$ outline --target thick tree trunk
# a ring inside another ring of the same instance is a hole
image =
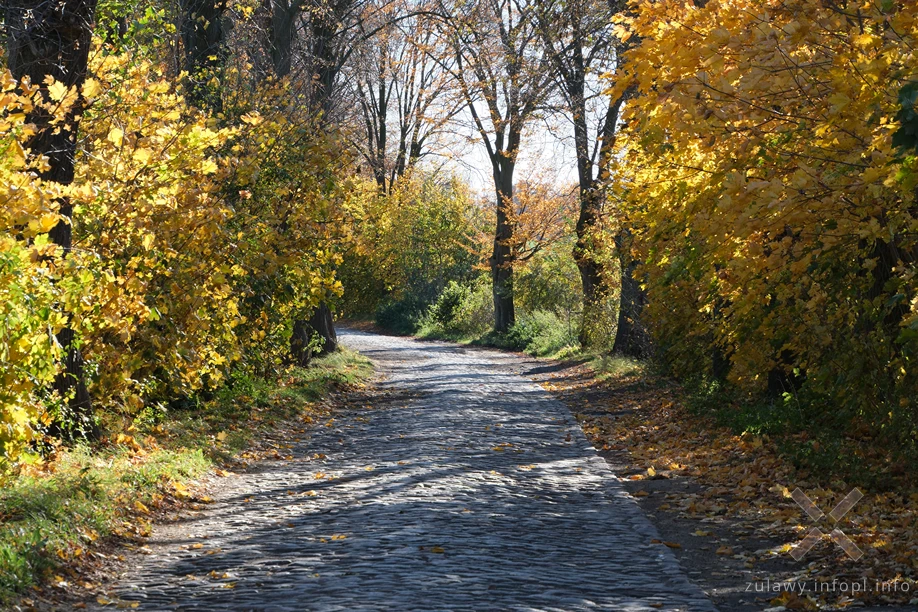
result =
[[[577,239],[573,254],[581,278],[583,301],[583,312],[579,334],[580,345],[585,348],[599,345],[606,341],[612,330],[609,319],[607,304],[609,293],[605,267],[601,255],[602,246],[596,232],[601,212],[601,202],[602,194],[593,175],[593,170],[586,147],[586,127],[584,122],[582,126],[575,125],[575,138],[577,142],[580,210],[576,228]],[[583,140],[581,153],[581,135]]]
[[[211,88],[210,81],[223,66],[226,58],[225,35],[222,20],[226,7],[226,0],[180,0],[182,15],[181,33],[184,46],[185,58],[187,97],[193,104],[217,110],[222,108],[222,99],[218,88]]]
[[[329,120],[329,115],[333,105],[333,86],[341,68],[334,41],[337,32],[339,16],[335,12],[326,8],[313,7],[302,15],[309,25],[310,50],[313,72],[312,76],[313,86],[311,104],[323,124]],[[323,300],[308,321],[298,320],[294,321],[294,338],[298,331],[308,330],[310,339],[313,332],[318,333],[322,340],[322,344],[319,355],[334,351],[337,347],[337,338],[330,306]],[[308,362],[311,357],[298,347],[291,346],[292,358],[298,363]],[[302,9],[300,3],[291,3],[289,17],[291,24],[301,13]],[[289,39],[278,41],[293,46],[293,29]],[[343,3],[336,8],[345,12],[348,8],[350,3]]]
[[[311,344],[312,338],[312,331],[307,322],[303,320],[294,320],[293,329],[290,344],[290,352],[292,361],[297,365],[303,367],[308,366],[312,359],[313,355]]]
[[[579,337],[580,345],[585,348],[599,345],[611,331],[611,326],[607,324],[606,302],[609,296],[609,288],[606,279],[606,271],[597,251],[600,246],[595,234],[599,216],[599,208],[597,200],[600,196],[589,177],[581,173],[580,190],[580,212],[576,228],[577,239],[573,254],[581,279],[583,299],[583,312]]]
[[[5,15],[8,39],[8,68],[16,79],[28,77],[34,85],[42,85],[48,75],[70,87],[80,87],[85,79],[96,4],[96,0],[64,0],[42,3],[14,0],[6,3]],[[61,432],[94,435],[96,431],[90,397],[85,384],[82,355],[76,345],[73,329],[66,328],[57,333],[57,340],[65,352],[63,372],[54,380],[53,389],[68,399],[69,413],[56,426]],[[61,129],[50,129],[51,116],[43,109],[35,109],[28,118],[38,129],[28,144],[33,155],[47,155],[49,169],[41,175],[43,179],[65,185],[72,183],[75,173],[76,134],[80,109],[74,108]],[[49,238],[61,247],[65,257],[72,247],[72,206],[67,198],[59,201],[59,212],[65,218],[49,231]]]
[[[494,331],[500,334],[508,332],[515,322],[513,286],[513,249],[511,244],[513,237],[512,209],[513,203],[513,162],[504,158],[503,163],[499,162],[495,170],[496,195],[497,199],[495,236],[490,264],[492,276],[492,287],[494,307]]]
[[[275,74],[281,78],[285,77],[290,73],[292,65],[292,49],[295,31],[296,19],[300,11],[298,3],[291,3],[287,0],[270,0],[271,8],[270,35],[270,53]]]
[[[613,353],[635,358],[645,358],[651,355],[651,344],[649,335],[642,322],[642,312],[646,302],[646,296],[634,274],[638,264],[630,257],[629,248],[630,236],[626,233],[621,233],[616,237],[615,242],[621,264],[621,294],[617,330],[614,344],[612,349]]]
[[[327,303],[323,302],[317,308],[314,312],[309,321],[309,326],[322,338],[322,345],[320,346],[319,355],[323,355],[337,350],[337,337],[333,321],[332,313]]]
[[[306,367],[313,357],[323,355],[337,349],[337,339],[330,308],[326,302],[322,302],[308,320],[298,319],[294,321],[290,347],[291,359],[298,365]],[[274,74],[281,79],[288,76],[292,67],[293,47],[296,31],[296,21],[302,11],[301,3],[286,0],[265,0],[270,7],[270,23],[269,38],[270,52]],[[321,338],[321,345],[316,352],[312,344],[312,340],[316,332]],[[325,107],[322,95],[325,91],[320,84],[319,89],[319,107]],[[325,64],[326,57],[321,61]]]
[[[332,313],[327,304],[323,302],[315,310],[308,321],[298,320],[294,322],[293,333],[291,339],[291,355],[294,362],[301,366],[307,366],[313,357],[320,356],[333,352],[337,349],[337,336],[334,327]],[[320,345],[315,347],[312,341],[316,333],[320,339]]]
[[[609,296],[605,276],[605,266],[592,257],[580,257],[576,261],[581,280],[583,300],[583,312],[578,340],[583,348],[593,347],[601,343],[611,330],[611,326],[605,324],[608,317],[606,305]]]

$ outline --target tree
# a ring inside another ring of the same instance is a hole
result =
[[[340,114],[339,103],[345,96],[338,95],[343,89],[340,77],[345,68],[367,41],[392,28],[395,21],[412,16],[412,12],[396,15],[391,11],[394,2],[384,1],[378,4],[369,0],[314,0],[300,4],[282,0],[271,0],[270,51],[275,72],[280,78],[295,72],[291,78],[297,80],[302,96],[324,129],[330,129]],[[291,345],[293,360],[304,364],[311,358],[310,341],[314,331],[321,337],[320,354],[334,350],[337,345],[332,313],[327,301],[322,301],[309,319],[295,321]],[[419,152],[425,138],[423,129],[413,117],[405,125],[414,125],[411,142]],[[413,110],[416,117],[432,100],[423,96],[408,96],[408,100],[418,101]],[[299,58],[293,53],[299,49]]]
[[[220,85],[211,81],[218,76],[226,61],[226,36],[223,20],[227,5],[226,0],[179,0],[182,15],[181,30],[185,56],[186,85],[188,98],[193,104],[206,106],[219,111],[221,107]]]
[[[79,90],[85,81],[97,0],[47,0],[37,3],[24,0],[12,0],[6,6],[7,61],[10,72],[18,79],[27,79],[42,89],[42,96],[47,103],[52,100],[48,87],[50,79],[71,89]],[[66,186],[74,182],[75,160],[80,113],[79,101],[68,110],[60,123],[56,125],[52,105],[44,106],[36,105],[27,119],[36,126],[35,134],[27,143],[32,156],[47,156],[48,165],[41,174],[42,179]],[[87,434],[96,431],[92,416],[92,403],[85,383],[83,358],[75,341],[74,330],[69,325],[59,331],[56,338],[65,353],[65,367],[52,386],[67,402],[72,413],[68,421],[79,424]],[[69,199],[63,196],[58,202],[61,219],[49,232],[49,237],[66,255],[72,248],[73,208]]]
[[[293,57],[293,49],[297,28],[297,21],[302,9],[300,2],[285,0],[264,0],[264,4],[269,7],[268,44],[271,61],[274,73],[281,78],[285,77],[291,72]]]
[[[913,3],[861,3],[745,0],[726,2],[711,0],[702,7],[676,1],[644,3],[627,28],[642,40],[630,52],[620,87],[639,90],[624,113],[628,129],[620,135],[614,174],[632,219],[660,353],[677,374],[723,378],[747,392],[792,395],[796,406],[816,408],[815,417],[860,428],[869,422],[877,432],[914,442],[916,378],[913,365],[918,343],[918,210],[915,205],[916,159],[895,137],[912,108],[918,7]]]
[[[577,238],[574,253],[582,284],[584,310],[579,337],[582,346],[607,345],[614,326],[616,330],[613,351],[638,357],[646,345],[642,340],[638,320],[642,293],[633,275],[635,267],[631,259],[626,228],[618,228],[610,240],[608,228],[603,228],[609,172],[621,110],[632,90],[610,91],[604,75],[614,74],[620,69],[627,46],[614,33],[613,17],[625,11],[626,3],[620,0],[574,0],[567,2],[548,0],[537,4],[539,35],[549,57],[562,101],[562,110],[573,130],[578,179],[580,208],[576,228]],[[617,318],[609,306],[616,276],[620,277],[620,296]]]
[[[551,80],[548,59],[540,50],[533,5],[509,0],[488,0],[484,2],[460,1],[449,5],[441,3],[443,35],[450,51],[452,63],[440,62],[456,82],[472,122],[472,128],[479,136],[490,160],[495,192],[496,225],[490,263],[495,314],[494,330],[498,333],[506,333],[515,321],[513,293],[513,203],[514,173],[525,127],[540,108],[547,94]]]
[[[390,12],[382,16],[381,29],[366,40],[357,53],[351,75],[351,86],[360,114],[354,121],[359,127],[353,143],[369,167],[381,193],[388,193],[397,181],[426,154],[430,141],[458,111],[459,106],[450,90],[446,72],[431,56],[439,53],[432,20],[428,17],[412,13],[410,7],[401,6],[402,14],[395,18]],[[362,29],[366,31],[376,27],[373,21],[362,24]]]

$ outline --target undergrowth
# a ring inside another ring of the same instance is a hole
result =
[[[870,490],[887,491],[908,485],[909,477],[918,467],[918,452],[892,428],[878,430],[864,421],[852,429],[852,422],[858,423],[857,417],[833,406],[824,398],[792,390],[777,394],[756,396],[742,393],[728,383],[710,379],[688,379],[683,385],[686,407],[699,418],[710,419],[714,425],[726,428],[738,435],[767,436],[774,439],[781,454],[789,459],[796,467],[820,474],[824,479],[841,481]],[[823,415],[817,420],[813,420],[814,413]]]
[[[59,448],[53,458],[40,466],[33,466],[6,478],[0,491],[0,608],[30,587],[52,576],[63,564],[77,563],[105,538],[142,536],[148,533],[152,514],[178,500],[208,501],[193,495],[188,488],[191,482],[219,466],[247,447],[255,437],[288,419],[309,413],[310,405],[337,386],[355,385],[371,374],[369,361],[355,353],[342,350],[317,360],[308,369],[294,368],[273,381],[238,374],[209,400],[195,400],[168,411],[148,411],[137,418],[129,431],[90,447]]]

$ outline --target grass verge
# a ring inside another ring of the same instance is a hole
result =
[[[274,381],[237,376],[213,398],[168,413],[146,414],[126,433],[114,436],[91,448],[84,446],[60,450],[45,464],[29,468],[3,482],[0,491],[0,607],[11,603],[32,587],[48,580],[66,586],[67,580],[80,579],[73,568],[91,559],[102,542],[147,535],[154,516],[182,503],[207,503],[209,498],[194,493],[193,482],[211,470],[218,469],[246,449],[260,433],[271,430],[284,421],[320,410],[316,403],[334,389],[360,384],[373,372],[369,361],[354,352],[342,350],[315,361],[312,367],[291,369]]]

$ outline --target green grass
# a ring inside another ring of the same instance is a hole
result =
[[[648,373],[648,363],[631,358],[617,355],[602,354],[598,354],[594,352],[580,352],[575,356],[580,357],[589,357],[589,366],[595,373],[595,377],[599,380],[619,379],[634,376],[641,376]]]
[[[248,446],[253,437],[301,414],[334,387],[357,384],[369,377],[373,370],[368,360],[357,354],[343,350],[318,360],[308,369],[292,369],[275,382],[237,376],[211,400],[192,403],[180,410],[146,415],[135,423],[134,435],[120,438],[121,444],[110,443],[92,448],[81,446],[60,451],[57,458],[42,470],[28,470],[15,477],[7,477],[0,492],[0,607],[13,601],[22,592],[52,575],[60,566],[79,560],[96,542],[112,536],[142,535],[149,527],[147,511],[168,502],[170,492],[194,480]],[[149,432],[155,437],[140,441]]]

